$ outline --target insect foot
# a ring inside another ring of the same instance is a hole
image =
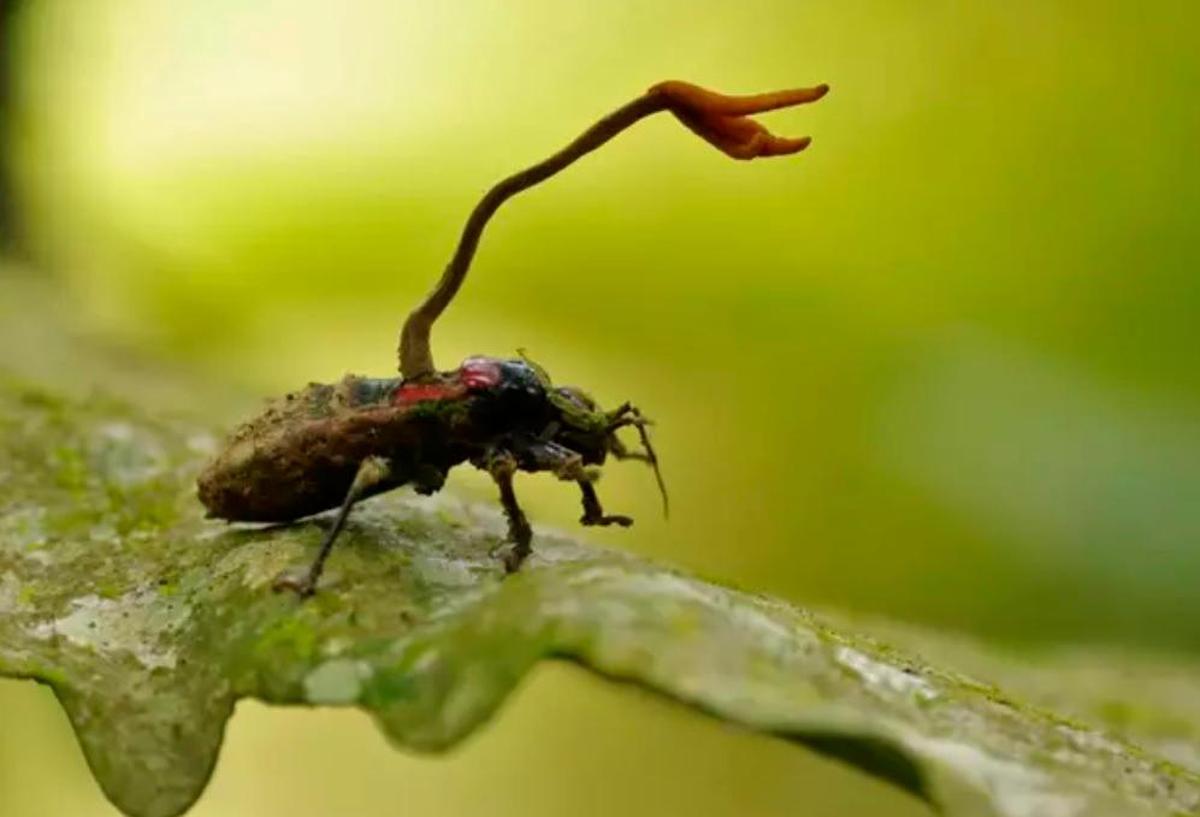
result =
[[[510,532],[506,539],[498,544],[489,551],[489,556],[499,559],[505,569],[505,575],[514,573],[518,571],[526,559],[533,552],[530,545],[531,537],[531,531],[522,539],[516,539],[510,524]]]
[[[300,573],[286,571],[278,577],[273,584],[274,591],[293,590],[303,599],[314,595],[326,561],[345,524],[352,507],[372,487],[387,480],[391,473],[391,464],[385,457],[369,456],[360,463],[353,481],[332,524],[327,533],[316,557],[308,569]]]
[[[503,547],[500,552],[506,575],[515,573],[519,570],[524,561],[531,552],[531,548],[527,547],[523,549],[516,543],[512,543]]]
[[[272,590],[276,592],[290,591],[294,592],[302,599],[310,597],[315,593],[316,584],[308,568],[300,569],[293,568],[280,573],[272,584]]]
[[[579,522],[586,526],[602,526],[617,525],[623,527],[628,527],[632,525],[634,520],[630,517],[623,515],[605,514],[594,486],[591,482],[579,482],[581,488],[584,512]]]
[[[513,486],[513,476],[517,469],[517,462],[514,456],[507,451],[494,451],[487,456],[485,466],[498,487],[502,506],[508,521],[508,544],[495,550],[493,554],[501,553],[506,573],[510,574],[517,571],[531,552],[532,529],[516,498]]]
[[[579,520],[582,525],[587,526],[604,526],[617,525],[621,527],[631,527],[634,521],[631,517],[623,515],[614,515],[590,516],[584,515]]]

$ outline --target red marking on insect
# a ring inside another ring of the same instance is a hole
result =
[[[464,361],[459,370],[459,379],[461,384],[470,390],[478,390],[490,388],[500,384],[502,377],[502,372],[499,364],[495,359],[481,356],[468,358]]]
[[[393,405],[405,405],[418,402],[451,399],[463,396],[464,390],[460,385],[435,383],[429,384],[414,383],[402,385],[395,393],[393,397]]]

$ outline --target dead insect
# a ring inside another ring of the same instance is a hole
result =
[[[273,404],[259,417],[242,426],[198,479],[199,496],[211,516],[233,521],[283,522],[341,507],[313,563],[303,574],[284,573],[274,586],[308,596],[314,592],[326,560],[355,502],[409,483],[424,495],[439,491],[450,468],[467,461],[491,474],[498,486],[509,529],[504,566],[514,572],[531,551],[531,528],[514,495],[513,478],[516,470],[551,472],[560,479],[576,482],[582,492],[583,525],[631,525],[630,517],[605,514],[593,484],[606,457],[640,460],[653,467],[666,510],[667,496],[646,429],[648,422],[629,402],[605,412],[579,388],[554,386],[545,371],[527,359],[469,358],[453,371],[436,371],[429,344],[432,325],[460,289],[487,221],[508,198],[551,177],[641,119],[668,110],[688,128],[731,157],[741,159],[791,154],[808,147],[809,138],[790,139],[774,136],[747,115],[815,101],[828,92],[826,86],[739,97],[724,96],[687,83],[663,82],[594,124],[561,151],[493,186],[470,214],[454,254],[437,286],[408,317],[399,339],[400,378],[376,379],[348,375],[336,385],[314,384]],[[637,430],[644,450],[629,451],[616,433],[627,426]]]

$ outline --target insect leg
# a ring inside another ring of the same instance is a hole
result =
[[[614,436],[609,440],[609,451],[617,460],[621,461],[630,460],[651,463],[652,461],[649,455],[644,452],[638,451],[632,451],[618,438]]]
[[[579,521],[586,526],[597,525],[605,526],[615,524],[626,528],[634,523],[631,517],[620,515],[605,515],[593,484],[598,475],[595,469],[585,468],[580,454],[562,445],[549,441],[539,441],[518,447],[521,467],[527,470],[550,471],[563,481],[576,481],[582,491],[584,514]]]
[[[608,450],[618,460],[632,459],[645,462],[652,468],[662,498],[664,515],[669,515],[669,499],[656,454],[650,440],[647,428],[651,421],[643,417],[637,408],[625,403],[609,415],[611,419],[609,427]],[[642,452],[630,451],[613,432],[627,426],[631,426],[637,429],[643,448]]]
[[[532,529],[524,513],[517,502],[513,486],[513,476],[517,469],[517,460],[509,452],[498,452],[488,457],[487,469],[499,488],[501,502],[508,521],[508,528],[511,545],[504,557],[504,564],[507,573],[512,573],[519,569],[520,565],[531,552]]]
[[[566,481],[595,480],[594,469],[584,466],[582,455],[567,447],[552,441],[538,439],[534,441],[513,440],[511,444],[519,466],[523,470],[534,472],[552,472],[558,479]]]
[[[605,515],[597,493],[591,481],[578,480],[578,484],[581,490],[584,513],[580,520],[581,524],[588,526],[606,526],[615,524],[625,528],[633,524],[633,518],[622,515]]]
[[[280,575],[273,584],[274,591],[291,590],[303,598],[313,595],[327,559],[336,541],[344,526],[350,511],[356,501],[361,498],[364,492],[388,478],[390,471],[389,465],[385,459],[377,457],[368,457],[361,464],[333,523],[326,536],[316,557],[308,569],[300,576],[288,571]]]

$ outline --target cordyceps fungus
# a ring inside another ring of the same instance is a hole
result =
[[[648,419],[628,401],[606,412],[582,389],[553,385],[545,370],[525,358],[470,357],[454,370],[436,371],[430,346],[431,327],[459,291],[489,219],[504,202],[518,193],[543,182],[647,116],[666,111],[710,144],[735,160],[787,155],[806,149],[810,139],[777,137],[748,116],[818,100],[828,92],[827,85],[746,96],[725,96],[682,81],[662,82],[596,122],[562,150],[492,186],[470,214],[454,254],[436,287],[405,321],[400,340],[400,378],[380,379],[348,376],[336,385],[313,384],[283,400],[243,426],[199,478],[199,494],[211,516],[238,521],[285,522],[333,508],[341,508],[312,565],[301,573],[283,573],[275,583],[276,589],[291,589],[306,597],[314,592],[325,561],[352,507],[359,500],[407,484],[426,495],[441,489],[450,468],[467,461],[493,476],[508,520],[508,544],[503,556],[506,571],[515,571],[531,551],[532,530],[516,499],[512,480],[516,471],[548,471],[562,480],[576,482],[582,493],[583,525],[631,525],[630,517],[605,513],[593,485],[606,458],[642,460],[653,468],[666,512],[667,495],[647,431]],[[629,450],[616,433],[627,426],[638,430],[642,451]]]
[[[806,149],[812,140],[808,137],[793,138],[777,137],[748,116],[819,100],[829,91],[828,85],[743,96],[727,96],[682,81],[668,81],[652,86],[646,93],[603,117],[563,149],[534,165],[496,183],[476,206],[467,221],[454,254],[437,286],[407,318],[400,339],[400,372],[407,379],[423,378],[436,372],[430,347],[431,326],[458,292],[470,266],[481,235],[492,215],[509,198],[548,179],[644,118],[663,111],[670,111],[688,128],[728,156],[741,160],[794,154]]]

